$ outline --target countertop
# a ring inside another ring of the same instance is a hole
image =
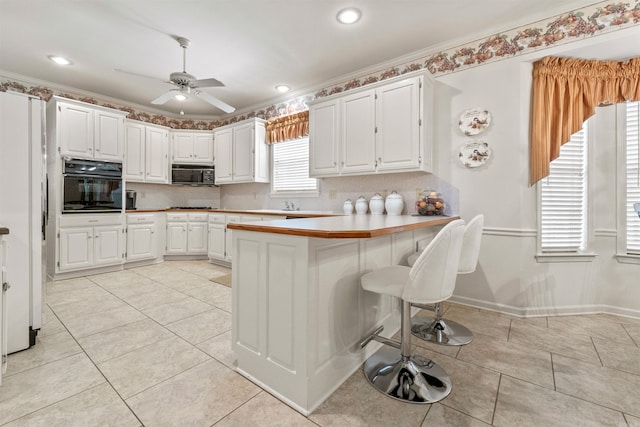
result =
[[[344,214],[327,211],[315,211],[309,210],[295,211],[273,210],[268,209],[250,210],[224,209],[173,209],[167,208],[165,209],[146,209],[126,210],[126,213],[145,213],[168,212],[198,212],[221,213],[247,214],[256,215],[270,215],[289,216],[309,218],[320,217],[327,217]]]
[[[0,235],[5,235],[9,234],[9,229],[5,227],[0,227]]]
[[[400,232],[445,224],[459,218],[459,216],[448,217],[444,216],[424,216],[402,215],[397,216],[387,215],[349,215],[282,220],[276,220],[257,222],[229,223],[227,227],[231,229],[259,232],[321,238],[371,238]]]

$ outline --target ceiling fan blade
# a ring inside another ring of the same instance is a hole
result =
[[[172,98],[173,98],[176,92],[178,92],[177,90],[173,89],[167,92],[159,97],[151,101],[151,104],[159,105],[164,104]]]
[[[163,81],[167,82],[164,79],[152,76],[150,76],[138,73],[120,69],[114,67],[114,71],[121,73],[127,74],[139,77],[156,80],[159,81]]]
[[[197,87],[223,87],[224,85],[223,83],[218,80],[214,78],[207,78],[209,79],[204,79],[196,80],[192,83]]]
[[[196,91],[196,95],[205,101],[218,108],[226,113],[230,113],[236,110],[235,108],[227,104],[215,97],[205,92],[200,91]]]

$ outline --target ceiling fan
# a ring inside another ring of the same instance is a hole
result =
[[[235,112],[235,108],[229,105],[215,97],[198,89],[205,87],[221,87],[225,85],[215,78],[201,79],[196,79],[196,77],[186,72],[186,51],[190,44],[190,40],[182,37],[176,37],[176,40],[183,49],[183,70],[180,72],[174,72],[170,74],[168,83],[172,84],[177,87],[172,89],[150,102],[158,106],[164,104],[173,98],[182,101],[186,100],[188,96],[192,92],[201,99],[227,113]],[[144,77],[150,77],[122,70],[116,68],[116,71],[123,72]]]

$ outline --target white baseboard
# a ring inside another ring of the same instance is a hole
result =
[[[609,314],[638,319],[640,319],[640,310],[629,309],[602,304],[597,304],[566,306],[530,307],[518,307],[495,302],[487,301],[471,298],[453,295],[449,300],[453,302],[468,306],[524,318],[531,317],[560,316],[588,314]]]

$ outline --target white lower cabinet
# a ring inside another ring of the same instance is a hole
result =
[[[209,228],[208,251],[208,257],[212,260],[231,262],[233,249],[232,236],[232,230],[227,228],[227,224],[239,222],[248,222],[263,221],[263,216],[251,214],[250,215],[230,214],[215,213],[209,215]],[[270,216],[268,219],[282,218],[283,217]]]
[[[124,261],[125,245],[123,219],[121,215],[111,217],[107,216],[75,215],[73,217],[61,216],[58,235],[59,243],[57,267],[59,272],[64,272],[97,267],[122,264]]]
[[[226,214],[209,214],[208,246],[208,256],[210,259],[221,260],[225,260],[225,250],[226,242],[225,238],[226,226]]]
[[[0,386],[2,383],[2,377],[6,367],[7,359],[7,351],[5,343],[7,335],[6,328],[8,327],[7,318],[7,313],[5,293],[6,291],[5,287],[8,287],[7,268],[6,262],[7,256],[6,247],[6,241],[0,234]]]
[[[208,230],[207,226],[208,218],[208,213],[167,213],[167,220],[166,247],[166,254],[171,255],[185,255],[183,254],[196,255],[207,254],[208,244]]]
[[[158,257],[158,246],[157,242],[158,238],[156,219],[154,214],[127,214],[127,245],[126,258],[127,262],[153,259]]]

